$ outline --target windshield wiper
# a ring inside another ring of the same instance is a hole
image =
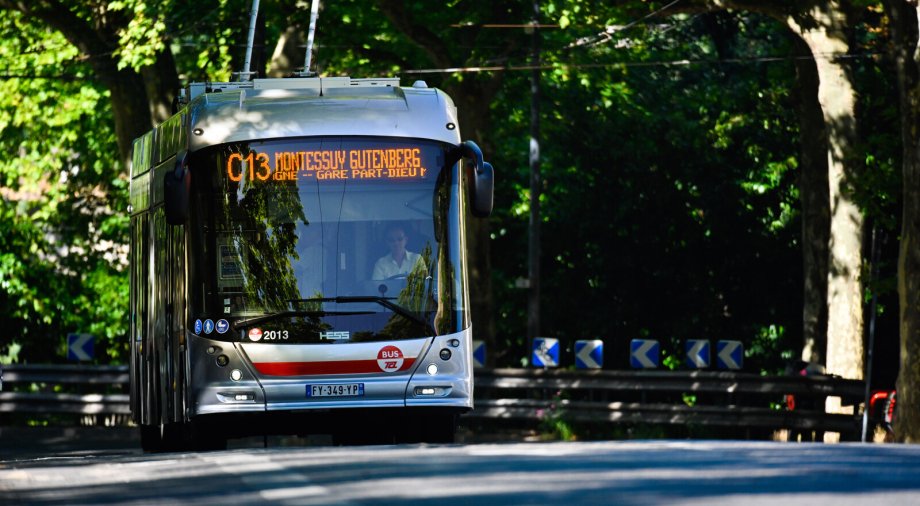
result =
[[[297,303],[319,302],[354,303],[370,302],[379,304],[392,311],[397,314],[424,326],[427,332],[434,336],[435,333],[433,327],[429,322],[417,314],[410,311],[404,307],[390,301],[397,299],[394,297],[389,298],[380,296],[340,296],[331,298],[318,298],[296,299],[291,300],[288,302]],[[368,313],[333,313],[336,314],[370,314]]]
[[[330,315],[353,315],[374,314],[370,311],[356,311],[352,312],[326,311],[294,310],[286,310],[278,312],[262,315],[243,320],[237,320],[232,325],[234,329],[237,329],[280,318],[295,316],[316,316],[320,317]],[[304,299],[307,300],[321,300],[319,299]]]

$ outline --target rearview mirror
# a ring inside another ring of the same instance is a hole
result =
[[[494,192],[494,170],[491,164],[483,160],[483,156],[480,148],[472,141],[466,141],[461,144],[461,152],[463,156],[471,159],[473,163],[472,172],[471,206],[472,214],[477,217],[483,218],[489,216],[493,208]]]
[[[164,203],[166,219],[167,223],[171,225],[182,225],[186,222],[189,212],[190,173],[187,167],[187,159],[188,155],[187,151],[182,151],[176,155],[176,163],[174,171],[167,171],[164,177]]]

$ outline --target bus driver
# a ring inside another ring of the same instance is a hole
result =
[[[375,264],[372,279],[377,280],[383,280],[395,277],[406,276],[418,267],[424,269],[426,265],[419,254],[406,249],[408,238],[404,228],[398,225],[394,225],[388,228],[386,235],[387,243],[390,253],[380,258]]]

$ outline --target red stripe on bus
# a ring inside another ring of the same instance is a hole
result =
[[[384,373],[376,360],[355,360],[349,361],[301,362],[270,362],[252,363],[261,375],[278,376],[297,376],[320,375],[345,374]],[[405,358],[401,367],[396,372],[408,370],[414,362],[415,358]]]

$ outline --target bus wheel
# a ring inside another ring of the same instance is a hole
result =
[[[142,450],[145,452],[159,452],[163,450],[163,435],[162,433],[163,425],[140,425],[140,438]]]

